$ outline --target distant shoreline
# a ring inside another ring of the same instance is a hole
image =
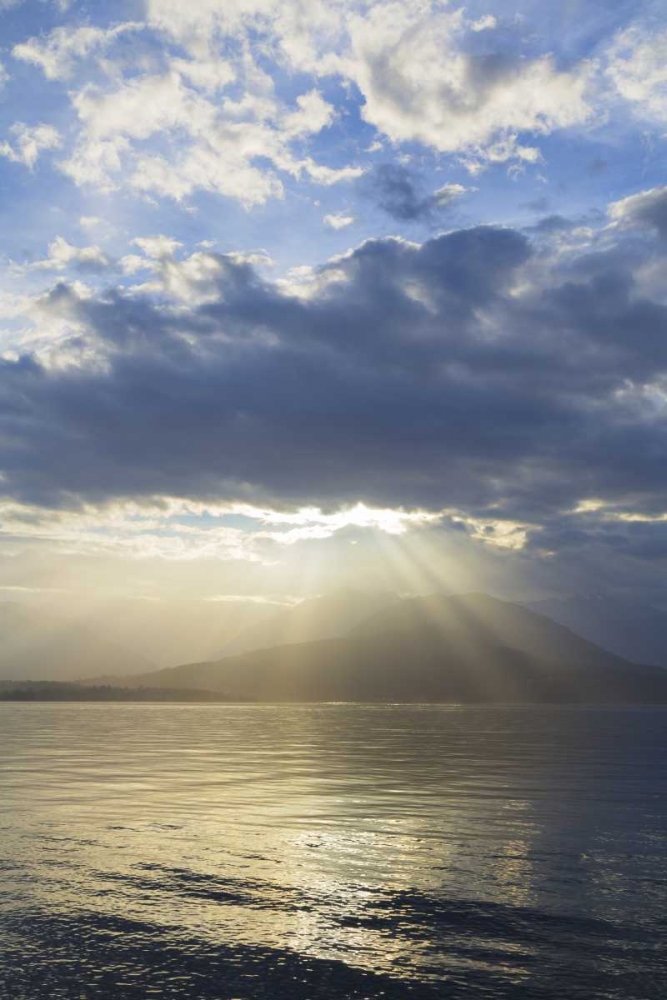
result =
[[[246,699],[225,696],[220,693],[200,690],[132,688],[115,687],[106,685],[96,687],[59,682],[14,682],[0,681],[0,703],[15,704],[149,704],[252,706],[263,707],[314,706],[421,707],[530,709],[541,708],[617,709],[634,708],[666,709],[667,705],[663,702],[600,701],[566,700],[507,702],[488,701],[400,700],[361,699],[351,700],[304,700]]]
[[[220,693],[196,689],[143,688],[119,687],[108,685],[95,686],[63,682],[37,681],[2,681],[0,685],[0,702],[40,702],[44,703],[59,702],[120,703],[147,703],[228,704],[233,700]],[[233,699],[234,702],[242,703],[241,699]]]

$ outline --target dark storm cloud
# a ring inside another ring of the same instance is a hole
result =
[[[578,269],[553,262],[547,270],[525,235],[508,229],[481,227],[441,235],[419,246],[394,239],[370,241],[322,269],[305,297],[262,279],[250,264],[229,257],[206,255],[205,277],[175,261],[165,263],[165,281],[176,278],[205,298],[204,304],[173,308],[157,300],[117,290],[82,300],[69,286],[58,285],[41,307],[81,325],[81,344],[101,355],[95,364],[44,369],[30,354],[0,368],[0,464],[7,494],[44,505],[164,494],[326,505],[361,500],[373,504],[460,508],[477,517],[509,518],[537,525],[530,544],[545,549],[575,545],[592,534],[591,519],[580,522],[567,515],[582,497],[599,497],[643,511],[661,511],[667,486],[667,433],[660,387],[667,365],[667,309],[642,295],[633,277],[634,252],[580,256]],[[640,533],[626,524],[614,528],[626,551],[638,557],[656,545],[662,526]],[[614,537],[606,524],[605,545]]]
[[[404,222],[431,222],[454,202],[462,192],[457,186],[446,185],[436,191],[426,194],[421,191],[413,173],[404,166],[393,164],[380,164],[359,182],[362,193],[394,219]]]

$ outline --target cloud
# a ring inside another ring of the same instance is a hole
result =
[[[429,0],[420,3],[376,0],[366,4],[293,0],[205,0],[188,6],[169,0],[146,0],[146,23],[128,22],[107,27],[66,25],[13,46],[13,57],[38,67],[50,81],[70,79],[85,64],[87,86],[73,85],[70,94],[76,137],[59,166],[77,184],[108,192],[121,187],[143,197],[185,200],[202,191],[233,198],[249,209],[283,197],[289,180],[331,185],[363,176],[364,165],[349,159],[332,164],[313,154],[312,142],[352,113],[376,129],[372,150],[379,138],[397,145],[415,142],[437,153],[454,156],[475,176],[493,164],[506,165],[511,177],[543,161],[538,139],[558,131],[591,126],[604,108],[600,81],[641,117],[659,123],[667,120],[665,59],[667,32],[639,24],[622,29],[600,53],[597,62],[582,60],[561,68],[551,53],[526,54],[524,40],[507,24],[502,33],[490,12],[469,20],[463,11]],[[55,148],[55,128],[41,124],[28,136],[0,144],[0,155],[33,166],[41,149]],[[453,193],[450,185],[431,199],[407,191],[391,212],[398,219],[428,214]],[[345,101],[335,106],[324,96],[333,79],[347,90]],[[302,82],[301,94],[284,88],[285,74]],[[133,58],[125,58],[120,43],[132,34]]]
[[[606,62],[605,74],[620,97],[627,101],[637,116],[663,124],[667,122],[667,30],[661,25],[657,31],[647,25],[634,25],[620,31],[615,37],[605,54]]]
[[[12,140],[0,142],[0,156],[4,157],[15,163],[20,163],[32,170],[43,151],[57,149],[61,144],[61,138],[57,130],[52,125],[42,124],[30,126],[18,121],[9,129]]]
[[[486,148],[506,137],[526,133],[541,135],[584,123],[592,113],[585,95],[590,69],[584,64],[570,72],[558,70],[550,56],[521,60],[499,51],[467,51],[461,43],[465,28],[462,11],[444,11],[435,4],[427,8],[391,2],[372,5],[366,16],[353,16],[350,20],[352,57],[347,69],[364,96],[363,118],[395,142],[416,141],[444,153],[473,153],[483,159]]]
[[[318,90],[312,90],[297,97],[297,110],[287,114],[283,119],[282,126],[285,133],[291,137],[296,137],[318,133],[331,124],[335,114],[333,106],[324,100]]]
[[[392,163],[378,165],[362,184],[364,192],[377,203],[380,208],[395,219],[406,222],[432,220],[442,210],[447,208],[467,191],[464,186],[456,183],[448,183],[427,195],[419,192],[412,174],[406,167]]]
[[[68,556],[113,556],[131,560],[159,559],[178,562],[206,559],[260,563],[267,560],[267,535],[255,535],[219,520],[198,524],[196,518],[189,517],[190,523],[183,523],[184,510],[174,503],[146,505],[127,503],[100,505],[88,505],[78,510],[45,510],[34,506],[0,502],[0,540],[10,539],[25,544],[38,544],[48,552]]]
[[[78,270],[86,272],[96,272],[105,271],[111,266],[111,262],[105,253],[98,246],[76,247],[72,245],[61,236],[57,236],[48,246],[48,255],[45,259],[34,262],[30,265],[31,269],[64,271],[73,265]]]
[[[108,47],[124,34],[138,30],[143,26],[138,23],[129,22],[107,29],[88,26],[72,30],[69,26],[56,28],[45,38],[32,38],[13,47],[12,52],[13,58],[35,65],[42,70],[47,79],[60,80],[68,78],[72,73],[77,62]]]
[[[667,238],[667,187],[661,187],[629,196],[611,204],[609,208],[609,214],[614,222],[624,225],[634,225],[655,230],[663,238]]]
[[[649,541],[666,528],[667,306],[646,295],[636,277],[656,257],[658,243],[638,243],[625,228],[601,226],[569,249],[567,244],[532,246],[525,234],[498,226],[456,230],[418,244],[395,238],[372,240],[291,282],[268,280],[248,258],[199,250],[176,259],[154,244],[154,286],[81,293],[63,282],[39,300],[40,323],[60,323],[67,334],[45,359],[27,343],[22,353],[4,359],[0,375],[0,467],[4,492],[12,502],[61,509],[172,496],[210,503],[243,504],[275,513],[261,531],[286,530],[282,543],[320,537],[332,528],[331,513],[352,509],[421,511],[451,517],[474,542],[547,558],[576,546],[609,547],[620,533],[628,559],[648,559]],[[294,519],[295,508],[319,508],[306,524]],[[598,497],[605,510],[581,512],[580,503]]]
[[[243,91],[240,99],[211,100],[211,95],[192,85],[193,78],[182,59],[173,60],[167,73],[147,74],[128,80],[109,92],[89,85],[74,95],[73,103],[81,125],[80,139],[72,154],[60,166],[78,184],[91,184],[108,191],[124,182],[139,192],[181,201],[199,190],[215,192],[236,199],[249,208],[283,196],[281,174],[299,178],[305,175],[324,186],[359,177],[363,169],[350,165],[334,168],[293,152],[293,146],[327,127],[333,119],[333,109],[315,89],[297,96],[294,108],[288,108],[275,97],[271,78],[246,54],[242,62]],[[173,148],[170,156],[148,145],[150,140],[164,140]]]
[[[339,229],[345,228],[355,222],[355,217],[351,215],[347,215],[343,213],[336,213],[334,214],[328,214],[324,216],[324,223],[331,228],[338,230]]]
[[[291,0],[205,0],[188,6],[169,0],[146,0],[146,23],[128,22],[108,27],[67,25],[14,46],[13,57],[40,68],[49,80],[72,79],[85,64],[87,86],[73,85],[70,95],[77,136],[59,166],[75,183],[110,191],[123,187],[141,196],[184,201],[201,191],[233,198],[249,209],[283,197],[289,180],[329,185],[361,177],[364,166],[348,155],[326,163],[324,134],[353,114],[375,128],[377,138],[397,144],[416,142],[435,152],[454,155],[475,175],[491,164],[506,164],[515,174],[543,159],[534,139],[590,122],[593,114],[592,64],[581,62],[562,70],[550,54],[525,57],[518,37],[510,47],[507,33],[495,32],[496,20],[490,13],[469,21],[462,10],[446,9],[437,1],[357,3]],[[341,84],[347,96],[335,106],[323,95]],[[133,58],[125,58],[121,42],[132,34]],[[285,87],[285,78],[301,81],[302,93]]]
[[[362,5],[314,0],[306,5],[298,0],[246,0],[236,3],[208,0],[189,9],[170,0],[148,0],[147,21],[193,51],[211,50],[222,38],[238,40],[261,36],[293,71],[320,76],[339,76],[356,84],[361,94],[363,118],[394,142],[416,141],[441,152],[462,152],[482,157],[487,146],[524,132],[542,135],[585,122],[592,113],[585,96],[591,69],[586,63],[567,71],[558,69],[549,54],[529,60],[495,47],[488,39],[498,22],[491,13],[467,21],[462,10],[444,10],[439,2],[412,3],[378,0]]]
[[[419,511],[376,509],[357,504],[329,514],[316,507],[301,508],[288,512],[245,504],[220,505],[199,503],[183,498],[164,497],[146,503],[114,502],[100,505],[88,504],[76,510],[46,509],[30,504],[0,501],[0,541],[10,540],[28,545],[38,543],[52,553],[65,552],[69,555],[117,556],[130,560],[158,559],[172,561],[215,560],[273,564],[280,549],[290,548],[303,542],[322,541],[352,529],[380,532],[392,536],[403,536],[407,530],[427,526],[441,520],[440,515]]]
[[[172,237],[162,235],[147,237],[136,237],[132,242],[141,249],[147,257],[159,259],[165,257],[172,257],[177,250],[183,245]]]
[[[470,28],[475,32],[483,31],[493,29],[497,26],[497,20],[495,16],[487,14],[470,23]]]

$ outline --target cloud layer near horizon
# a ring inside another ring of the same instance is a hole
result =
[[[577,510],[648,522],[665,514],[666,477],[667,308],[659,277],[665,262],[662,232],[666,190],[636,195],[610,207],[610,221],[595,228],[563,224],[546,239],[491,225],[453,231],[418,244],[395,238],[371,240],[314,271],[271,281],[261,263],[204,250],[186,256],[167,241],[143,240],[150,283],[111,285],[100,291],[62,282],[37,301],[36,346],[2,362],[0,463],[6,493],[18,501],[53,506],[170,496],[328,508],[362,501],[370,506],[447,510],[544,527]],[[123,262],[107,262],[110,278]]]

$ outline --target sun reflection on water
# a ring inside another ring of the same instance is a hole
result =
[[[596,730],[584,713],[414,706],[78,706],[22,706],[4,714],[7,735],[0,781],[0,816],[6,887],[0,918],[9,929],[44,914],[68,920],[126,921],[155,929],[163,943],[201,941],[201,948],[266,949],[288,961],[341,963],[348,969],[422,983],[456,981],[459,976],[492,974],[514,984],[524,981],[553,946],[560,955],[576,944],[566,921],[548,946],[532,914],[568,912],[576,898],[580,919],[608,920],[609,886],[624,885],[624,919],[644,927],[644,906],[629,890],[627,866],[633,864],[637,879],[652,868],[659,848],[655,799],[628,801],[619,809],[619,760],[612,767],[609,724]],[[614,824],[616,843],[633,841],[632,861],[599,851],[605,825]],[[638,767],[642,759],[625,755],[622,767]],[[639,843],[641,809],[647,838]]]

